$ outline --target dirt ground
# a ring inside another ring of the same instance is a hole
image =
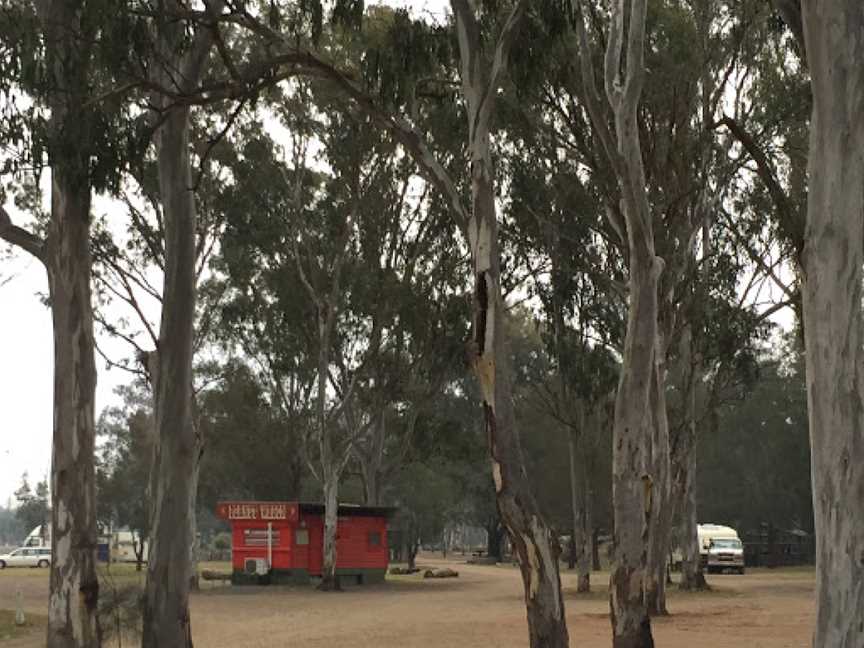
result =
[[[420,564],[437,567],[448,566],[460,572],[458,580],[424,580],[418,576],[389,577],[386,585],[353,587],[342,593],[327,594],[309,588],[212,586],[192,597],[193,641],[198,648],[248,648],[293,645],[308,648],[427,648],[526,647],[527,629],[519,570],[510,566],[469,566],[458,560],[444,560],[424,557]],[[713,592],[688,595],[671,590],[669,599],[670,617],[653,620],[654,634],[658,648],[726,648],[732,644],[753,648],[804,648],[810,645],[813,620],[813,570],[751,570],[745,575],[716,575],[709,577]],[[33,628],[13,636],[0,630],[0,645],[4,648],[35,648],[44,644],[44,616],[47,606],[47,570],[6,570],[0,573],[0,610],[14,608],[16,591],[21,590],[25,609],[33,618]],[[575,594],[575,578],[564,571],[563,578],[571,646],[582,648],[607,648],[611,643],[605,587],[606,574],[595,574],[592,579],[596,591],[589,596]],[[135,578],[128,573],[120,578]]]

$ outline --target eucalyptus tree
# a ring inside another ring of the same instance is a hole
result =
[[[225,311],[226,329],[266,366],[277,394],[286,405],[292,400],[280,389],[290,381],[302,385],[304,370],[314,377],[311,393],[314,406],[308,414],[305,448],[307,465],[322,487],[325,504],[325,588],[337,587],[335,542],[339,484],[350,458],[364,457],[368,495],[375,499],[384,459],[388,413],[403,406],[414,407],[393,386],[406,378],[403,362],[416,333],[436,331],[435,323],[418,319],[430,311],[414,274],[428,273],[430,286],[425,291],[442,289],[442,272],[429,257],[430,249],[447,250],[439,238],[441,217],[424,219],[426,199],[411,194],[418,187],[412,165],[396,155],[393,144],[376,129],[368,128],[367,117],[335,105],[325,89],[308,87],[297,83],[288,109],[278,109],[291,133],[291,156],[282,160],[283,151],[253,125],[239,144],[234,186],[223,193],[223,205],[231,217],[223,242],[222,258],[231,300]],[[416,362],[436,362],[427,348],[408,360],[413,379],[420,380],[423,368]],[[321,148],[316,158],[327,170],[313,170],[306,152],[312,135]],[[256,322],[258,309],[268,308],[272,316]],[[287,333],[297,346],[282,344],[279,336]],[[405,412],[409,429],[417,412]]]
[[[94,454],[95,432],[94,398],[96,379],[91,291],[90,213],[92,192],[115,186],[126,155],[134,157],[138,141],[118,102],[98,102],[136,43],[131,23],[124,20],[124,3],[107,1],[22,3],[9,1],[0,6],[0,26],[4,32],[0,68],[0,91],[4,99],[2,134],[9,146],[18,148],[23,157],[4,166],[4,172],[30,167],[51,169],[51,211],[35,232],[13,224],[10,215],[0,206],[0,237],[37,258],[46,268],[54,335],[54,419],[52,461],[52,559],[47,644],[51,647],[89,647],[101,644],[97,614],[99,586],[95,568],[96,522]]]
[[[198,26],[189,40],[185,23],[171,16],[169,11],[152,18],[153,52],[150,76],[159,89],[152,96],[158,183],[164,224],[165,266],[162,309],[157,350],[150,361],[154,395],[154,456],[150,484],[153,509],[144,610],[143,647],[192,645],[189,606],[190,574],[188,568],[178,569],[178,565],[189,566],[193,539],[194,502],[200,445],[192,413],[192,365],[196,295],[196,226],[197,214],[192,171],[190,105],[176,102],[173,96],[187,94],[197,88],[206,72],[206,63],[216,35],[214,29]],[[223,5],[218,2],[207,6],[207,11],[218,13]],[[183,9],[178,3],[168,9]]]
[[[653,515],[648,523],[648,574],[643,583],[647,607],[651,613],[665,614],[666,567],[675,502],[688,492],[679,488],[682,465],[693,458],[694,444],[681,442],[671,432],[681,433],[681,425],[670,431],[667,382],[670,371],[686,357],[699,359],[689,350],[682,356],[679,336],[693,337],[694,322],[706,321],[694,306],[708,302],[689,298],[699,276],[698,239],[702,232],[703,262],[717,228],[725,188],[737,168],[728,162],[713,134],[730,79],[736,71],[750,14],[740,16],[723,5],[701,2],[685,4],[671,2],[654,6],[646,16],[646,31],[652,45],[645,54],[649,82],[638,92],[639,116],[629,126],[620,108],[629,100],[627,79],[640,78],[629,57],[625,70],[616,67],[624,39],[623,28],[613,26],[603,62],[607,100],[598,98],[594,79],[596,60],[592,57],[584,19],[576,21],[583,83],[577,86],[566,70],[552,76],[541,96],[552,116],[538,120],[541,129],[562,121],[567,135],[564,144],[591,172],[605,202],[614,234],[608,240],[620,246],[632,273],[634,240],[627,216],[628,191],[635,192],[643,207],[650,206],[648,249],[658,262],[656,305],[648,309],[656,314],[653,359],[655,385],[651,386],[652,436],[646,458],[645,484],[650,480]],[[596,31],[598,16],[591,3],[581,4],[592,9],[581,13]],[[586,126],[580,106],[584,106],[597,140],[585,137]],[[636,172],[626,170],[639,152]],[[598,141],[606,155],[598,154],[593,142]],[[634,43],[631,28],[628,43]]]
[[[427,185],[418,196],[410,197],[411,186],[419,184],[409,158],[400,165],[411,171],[380,196],[380,216],[374,218],[367,216],[360,225],[360,257],[351,265],[358,280],[351,290],[352,308],[366,310],[381,322],[389,341],[381,351],[370,358],[345,410],[357,435],[352,451],[361,472],[366,503],[372,505],[381,504],[390,480],[404,467],[416,449],[418,432],[441,399],[441,393],[463,368],[460,352],[465,338],[466,302],[458,277],[465,260],[452,245],[452,223],[445,207],[431,195]]]
[[[817,617],[814,646],[850,646],[860,641],[862,623],[861,584],[864,574],[857,563],[851,568],[841,549],[862,543],[861,509],[855,505],[864,479],[855,451],[860,447],[860,415],[847,404],[860,402],[861,307],[862,197],[855,187],[862,183],[862,166],[859,151],[864,134],[860,65],[864,9],[856,2],[796,3],[783,1],[773,3],[791,31],[794,55],[783,46],[783,40],[756,64],[754,109],[742,117],[763,117],[781,130],[781,137],[761,139],[753,134],[761,131],[736,114],[722,121],[756,165],[760,186],[777,217],[776,225],[800,270],[803,301],[801,311],[806,354],[813,490],[817,544]],[[761,97],[777,101],[757,101]]]
[[[531,645],[562,646],[568,644],[555,542],[536,505],[525,470],[512,408],[510,379],[503,337],[503,301],[501,293],[495,194],[495,176],[490,144],[497,91],[506,74],[509,51],[528,3],[521,1],[501,6],[493,2],[481,8],[461,0],[452,2],[459,53],[457,86],[466,106],[468,132],[460,152],[470,159],[470,184],[451,157],[436,154],[432,146],[433,139],[421,130],[415,118],[421,113],[419,83],[427,78],[423,65],[442,52],[436,43],[447,43],[446,33],[406,19],[406,14],[397,12],[387,32],[392,42],[402,43],[404,35],[412,35],[412,57],[385,58],[379,45],[360,70],[340,69],[339,59],[335,62],[269,24],[262,16],[246,12],[225,15],[222,19],[244,26],[267,42],[272,54],[269,64],[275,75],[305,73],[327,80],[400,144],[446,201],[471,250],[475,287],[473,340],[467,352],[481,391],[499,510],[518,555],[525,589]],[[443,74],[439,84],[452,88],[454,80],[453,68],[445,64],[432,69]],[[462,189],[470,185],[471,199],[467,203]],[[412,110],[410,117],[403,108]]]
[[[166,266],[165,212],[160,193],[157,154],[153,147],[128,164],[123,182],[111,196],[117,209],[124,209],[129,216],[124,229],[113,219],[104,218],[96,222],[92,235],[96,305],[94,316],[99,332],[122,341],[126,352],[111,356],[97,344],[96,349],[109,369],[116,368],[149,382],[151,395],[155,401],[154,383],[157,373],[153,362],[158,355],[160,329],[157,321],[165,308],[163,295]],[[194,367],[193,382],[189,389],[191,422],[196,441],[195,464],[193,469],[188,521],[193,544],[190,548],[189,575],[191,589],[198,589],[197,542],[197,487],[200,468],[206,449],[206,439],[201,424],[198,398],[203,383],[212,378],[205,375],[205,355],[213,341],[216,316],[223,294],[218,284],[209,280],[211,260],[223,228],[222,211],[213,208],[211,197],[218,195],[217,189],[225,180],[226,170],[219,164],[220,132],[224,132],[223,118],[230,124],[232,120],[220,107],[211,107],[207,115],[194,114],[189,146],[196,154],[198,163],[192,187],[196,197],[194,273],[195,295],[192,350]],[[242,103],[237,107],[231,107],[237,115],[243,107]]]
[[[810,71],[813,103],[809,143],[807,216],[802,258],[804,323],[817,554],[817,614],[813,646],[846,648],[860,644],[864,635],[864,563],[859,554],[864,543],[864,515],[860,505],[864,484],[864,444],[862,440],[862,371],[862,286],[864,266],[864,158],[864,72],[860,64],[864,53],[864,4],[850,0],[818,2],[803,0],[801,10],[807,66]]]
[[[610,603],[614,645],[618,648],[634,648],[654,646],[645,591],[651,577],[647,542],[652,524],[658,513],[654,505],[654,481],[651,462],[655,412],[652,401],[657,390],[658,290],[664,261],[656,254],[653,221],[646,188],[645,171],[637,117],[637,111],[645,79],[644,46],[647,3],[643,0],[613,4],[605,57],[605,102],[597,91],[592,50],[585,23],[585,2],[579,2],[576,23],[586,106],[598,139],[602,144],[620,188],[622,222],[615,222],[623,240],[626,228],[629,276],[628,283],[629,310],[621,373],[615,409],[613,479],[615,561],[610,580]],[[609,128],[610,112],[614,126]],[[610,210],[610,218],[619,216]],[[665,486],[658,482],[658,491]]]

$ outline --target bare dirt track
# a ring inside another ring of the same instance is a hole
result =
[[[390,578],[385,586],[350,587],[343,593],[327,594],[307,588],[272,588],[214,586],[192,597],[193,639],[197,648],[253,648],[291,645],[318,648],[425,648],[526,647],[527,631],[519,571],[511,566],[474,566],[427,558],[421,561],[423,565],[452,567],[460,572],[459,579],[424,580],[418,576]],[[737,645],[752,648],[809,648],[813,621],[813,574],[811,570],[750,571],[745,576],[711,576],[712,593],[686,594],[671,590],[669,604],[671,616],[653,621],[657,648],[726,648]],[[563,573],[571,646],[582,648],[608,648],[611,642],[605,595],[606,574],[594,574],[595,594],[576,596],[574,576]],[[47,570],[6,570],[0,573],[0,609],[13,609],[15,591],[21,588],[27,612],[44,616],[47,605]],[[44,634],[36,623],[30,632],[5,640],[0,629],[0,645],[4,648],[35,648],[44,644]]]

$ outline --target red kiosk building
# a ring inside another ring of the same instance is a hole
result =
[[[263,502],[234,501],[218,503],[217,516],[231,523],[232,535],[233,584],[266,584],[307,583],[313,577],[320,577],[322,573],[323,553],[324,505],[294,502]],[[363,584],[383,581],[388,567],[389,555],[386,526],[396,510],[391,508],[348,505],[342,504],[338,510],[337,539],[337,575]]]

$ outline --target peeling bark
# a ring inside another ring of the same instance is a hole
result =
[[[92,264],[89,237],[91,198],[90,165],[93,117],[92,109],[86,109],[91,61],[86,42],[93,35],[81,22],[81,13],[68,3],[44,0],[35,3],[45,45],[45,71],[47,85],[51,86],[46,100],[50,113],[48,125],[48,155],[52,173],[51,210],[46,241],[11,224],[9,217],[0,207],[0,237],[24,249],[44,263],[47,271],[53,324],[54,358],[53,436],[51,480],[52,516],[52,559],[50,581],[47,640],[48,648],[95,648],[102,644],[97,612],[99,587],[95,566],[97,536],[94,452],[95,440],[94,408],[96,376],[91,289]]]
[[[803,22],[813,95],[808,171],[809,189],[803,267],[803,301],[817,568],[817,612],[813,646],[817,648],[856,648],[864,644],[864,420],[864,341],[862,337],[862,267],[864,263],[864,69],[864,4],[856,0],[802,0]]]
[[[697,390],[702,375],[698,360],[692,350],[693,340],[691,325],[684,326],[680,342],[681,351],[679,355],[682,367],[688,371],[687,386],[682,390],[686,397],[685,410],[685,425],[678,431],[671,445],[671,464],[673,480],[673,500],[680,519],[679,534],[679,542],[682,555],[680,590],[709,590],[703,571],[698,542],[697,496],[696,483],[697,403]]]
[[[651,464],[653,483],[653,505],[656,511],[651,520],[648,556],[648,574],[645,586],[646,605],[650,615],[660,616],[668,614],[666,603],[667,564],[670,551],[672,523],[672,510],[669,429],[666,399],[665,336],[659,335],[656,349],[655,372],[651,398],[654,426],[651,447]]]
[[[665,264],[655,253],[652,219],[648,200],[637,118],[637,109],[645,78],[644,43],[647,0],[622,0],[612,5],[609,34],[605,56],[605,99],[614,119],[614,132],[609,129],[606,109],[597,90],[582,3],[576,2],[579,15],[576,21],[586,105],[595,133],[602,144],[618,181],[625,220],[629,258],[629,306],[621,374],[616,398],[613,437],[613,459],[614,559],[610,580],[610,606],[614,648],[654,648],[645,595],[646,580],[650,577],[648,559],[650,532],[657,512],[655,489],[663,489],[663,476],[656,485],[651,453],[655,429],[651,392],[657,387],[658,283]]]
[[[559,548],[536,503],[527,476],[513,408],[511,375],[504,331],[504,306],[500,283],[500,257],[497,232],[498,225],[495,205],[494,170],[490,149],[490,121],[494,112],[495,97],[506,66],[508,53],[526,4],[523,0],[515,4],[498,37],[490,68],[485,61],[479,25],[473,5],[466,0],[453,0],[460,54],[462,86],[468,109],[469,143],[471,182],[471,209],[467,228],[475,282],[473,328],[473,369],[480,387],[498,509],[503,525],[507,529],[520,566],[524,587],[531,648],[565,648],[569,643],[558,565]]]
[[[338,474],[326,474],[323,485],[325,510],[323,549],[323,557],[322,578],[320,589],[328,591],[341,589],[340,584],[336,571],[337,557],[336,549],[338,514]]]
[[[51,220],[47,249],[47,261],[54,335],[54,428],[52,458],[52,557],[49,600],[48,647],[55,648],[100,646],[101,641],[97,615],[99,585],[95,567],[97,543],[94,458],[95,430],[94,407],[96,376],[90,285],[91,263],[89,244],[90,187],[79,184],[59,167],[53,171]]]

